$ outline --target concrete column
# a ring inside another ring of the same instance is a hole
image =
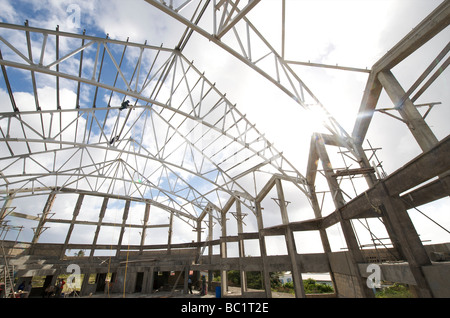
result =
[[[255,205],[257,222],[259,238],[259,244],[261,257],[263,265],[263,282],[266,295],[267,298],[271,298],[272,296],[270,278],[270,273],[267,258],[267,253],[264,235],[263,235],[262,231],[264,227],[263,225],[262,210],[260,202],[255,201]]]
[[[411,132],[421,148],[424,151],[430,150],[439,142],[430,128],[420,114],[409,97],[405,98],[406,93],[396,79],[390,70],[379,72],[378,79],[396,107],[398,107],[398,110],[401,116],[407,124]]]
[[[208,223],[208,261],[210,265],[212,262],[212,257],[213,253],[212,249],[212,245],[211,243],[213,239],[213,217],[211,208],[207,208],[209,214]],[[212,290],[212,286],[213,274],[212,270],[208,270],[208,286],[207,286],[210,291]]]
[[[150,205],[148,202],[145,207],[144,217],[143,224],[141,239],[140,244],[140,249],[139,254],[143,255],[143,247],[145,243],[146,233],[146,228],[149,218],[150,209]]]
[[[243,295],[247,290],[247,277],[244,266],[243,265],[243,259],[245,256],[245,252],[243,238],[242,240],[239,236],[238,244],[239,254],[239,269],[240,271],[241,289]],[[238,236],[243,233],[242,210],[241,206],[241,202],[238,200],[235,201],[236,207],[236,218],[237,222]]]
[[[49,284],[51,286],[55,286],[56,283],[59,275],[62,274],[62,270],[58,268],[54,271],[53,275]]]
[[[201,218],[197,220],[197,230],[196,228],[197,234],[197,249],[196,253],[195,264],[199,264],[200,260],[202,247],[201,246],[200,241],[201,243],[202,224],[202,220]],[[199,271],[195,271],[193,276],[195,277],[195,281],[198,281],[200,278],[200,273]]]
[[[313,186],[309,185],[310,201],[316,218],[322,218],[322,215],[315,190]],[[326,229],[320,227],[319,231],[324,252],[327,255],[328,263],[330,264],[330,268],[332,268],[330,260],[328,257],[328,255],[332,252],[327,233],[326,234]],[[335,293],[338,294],[338,285],[337,287],[335,276],[333,272],[331,270],[330,275],[333,285]]]
[[[385,189],[386,195],[382,200],[383,202],[383,213],[385,213],[399,243],[402,254],[406,259],[416,282],[415,290],[418,297],[423,298],[427,298],[432,297],[431,290],[422,271],[421,267],[424,266],[431,265],[431,262],[408,214],[403,201],[399,198],[394,198],[389,195],[387,189]]]
[[[188,287],[189,271],[189,267],[190,266],[186,265],[184,271],[184,285],[183,292],[184,294],[188,294],[189,293],[188,291]]]
[[[0,223],[1,225],[3,221],[5,217],[6,217],[11,204],[15,196],[15,194],[8,194],[6,200],[5,200],[0,213]]]
[[[220,248],[221,258],[226,260],[227,256],[227,246],[226,242],[227,230],[226,221],[227,223],[226,212],[222,212],[221,215],[221,227],[222,225]],[[228,290],[227,279],[227,272],[224,268],[221,271],[221,290],[222,296],[224,296]]]
[[[391,223],[386,219],[385,215],[381,215],[382,220],[388,234],[390,240],[391,240],[393,247],[400,256],[401,258],[403,254],[400,247],[398,243],[398,240],[395,234],[395,232],[392,228]],[[363,168],[367,168],[371,166],[368,160],[362,147],[358,144],[354,144],[352,145],[359,160],[360,166]],[[374,173],[365,174],[365,178],[370,189],[376,184],[377,180]]]
[[[85,195],[84,194],[80,194],[77,201],[74,209],[73,214],[72,220],[68,230],[64,244],[64,245],[61,251],[60,258],[62,260],[65,255],[65,251],[70,240],[71,234],[72,234],[76,219],[78,215],[82,205],[83,200]]]
[[[90,272],[89,270],[85,272],[84,275],[82,283],[81,282],[80,296],[86,296],[88,294],[87,287],[89,282]]]
[[[48,197],[47,201],[44,207],[41,217],[37,226],[35,230],[33,238],[31,243],[32,243],[30,254],[32,254],[34,250],[34,245],[38,242],[39,238],[43,231],[48,215],[50,212],[56,196],[56,194],[52,192]]]
[[[295,294],[297,298],[304,298],[306,297],[304,289],[302,277],[301,273],[297,259],[297,253],[296,249],[295,240],[292,230],[287,226],[286,229],[285,236],[288,252],[290,258],[292,269],[292,274],[294,285]],[[289,224],[289,220],[287,212],[287,207],[281,182],[280,178],[275,180],[278,198],[278,201],[281,213],[282,221],[285,226]]]
[[[168,239],[167,250],[167,254],[170,255],[171,253],[171,244],[172,240],[173,226],[173,213],[170,213],[169,222]]]
[[[153,293],[154,274],[154,267],[150,267],[147,271],[144,272],[143,283],[142,289],[142,293]]]
[[[197,244],[198,242],[197,249],[197,255],[195,263],[199,264],[198,263],[201,256],[201,245],[200,247],[201,237],[202,229],[201,225],[202,219],[198,219],[200,220],[197,220]]]
[[[125,206],[122,220],[121,231],[120,231],[118,243],[116,255],[117,256],[119,255],[122,244],[123,237],[125,230],[126,223],[128,216],[130,204],[130,200],[127,200]]]
[[[125,298],[125,294],[130,293],[134,293],[135,289],[137,273],[134,268],[130,268],[130,267],[125,266],[117,269],[117,279],[113,287],[112,293],[113,292],[118,292],[122,293]],[[107,290],[105,284],[105,291]]]
[[[338,210],[337,215],[339,219],[348,250],[349,260],[349,269],[356,282],[355,291],[356,289],[356,297],[366,297],[368,298],[373,297],[373,292],[369,290],[359,271],[357,263],[364,263],[364,259],[361,252],[350,220],[343,219],[338,209],[345,205],[345,201],[342,194],[338,183],[335,176],[333,176],[334,172],[326,150],[323,138],[320,134],[315,134],[316,138],[315,139],[316,149],[319,155],[327,181],[335,206]]]
[[[90,261],[92,261],[94,255],[97,242],[99,233],[101,228],[102,221],[104,217],[109,199],[108,197],[105,197],[103,200],[102,206],[99,215],[99,219],[97,223],[97,227],[95,232],[93,241],[92,248],[90,252]]]

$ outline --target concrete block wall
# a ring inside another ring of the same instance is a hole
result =
[[[432,292],[433,297],[440,298],[450,298],[450,261],[442,264],[437,264],[430,266],[426,266],[422,267],[422,269]]]
[[[356,286],[358,285],[357,282],[356,277],[345,274],[339,273],[334,273],[335,281],[335,287],[337,291],[337,296],[341,298],[359,298],[364,297]]]

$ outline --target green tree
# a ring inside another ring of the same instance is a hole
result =
[[[270,273],[270,278],[271,288],[274,289],[281,287],[282,284],[279,277],[282,276],[283,272],[274,272]]]
[[[404,285],[396,283],[390,287],[386,287],[376,293],[376,298],[412,298],[413,296],[408,287]]]
[[[74,253],[75,256],[78,257],[84,257],[85,255],[85,251],[83,250],[79,250],[79,251]]]
[[[314,279],[310,278],[303,281],[305,292],[306,294],[319,293],[329,293],[333,292],[333,288],[330,286],[326,284],[317,283]]]
[[[262,289],[263,284],[262,283],[262,276],[260,272],[247,272],[247,285],[249,288],[256,289]]]
[[[240,284],[240,272],[235,270],[231,270],[227,273],[228,279],[228,281],[231,286],[239,286]]]

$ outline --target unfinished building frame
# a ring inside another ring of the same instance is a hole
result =
[[[369,70],[285,60],[284,52],[285,1],[281,1],[283,18],[282,49],[279,54],[245,16],[261,1],[169,1],[146,0],[152,5],[185,25],[186,30],[175,49],[65,32],[0,23],[0,59],[2,82],[9,95],[10,110],[0,113],[1,171],[2,276],[11,283],[11,267],[19,277],[47,276],[46,285],[53,284],[72,262],[78,264],[83,275],[81,295],[105,289],[105,279],[114,284],[108,285],[108,292],[153,292],[158,272],[175,272],[178,284],[180,276],[186,293],[188,272],[208,271],[210,283],[213,270],[221,273],[222,295],[227,291],[227,270],[240,270],[242,296],[252,296],[245,284],[245,272],[262,272],[264,289],[256,296],[271,297],[270,272],[291,270],[296,297],[306,297],[301,273],[330,273],[336,297],[373,297],[373,291],[367,286],[368,266],[376,261],[384,279],[410,285],[418,297],[449,297],[450,289],[448,262],[436,262],[435,256],[450,252],[447,244],[424,246],[406,210],[449,196],[450,141],[448,137],[438,141],[414,103],[448,66],[449,42],[410,88],[405,90],[395,78],[392,69],[447,27],[450,21],[450,1],[444,1]],[[193,32],[200,34],[259,73],[303,107],[322,113],[328,133],[314,133],[311,139],[306,176],[301,174],[203,73],[182,53]],[[368,79],[353,132],[347,134],[290,66],[297,64],[369,73]],[[381,174],[362,144],[373,116],[378,111],[403,121],[422,150],[421,154],[390,175]],[[392,246],[375,249],[363,249],[357,238],[352,220],[379,219],[385,228]],[[300,221],[290,221],[283,187],[289,184],[310,202],[313,217]],[[33,105],[17,105],[9,73],[27,72],[34,95]],[[320,237],[324,253],[299,254],[295,234],[303,231],[316,231]],[[48,197],[43,210],[38,213],[16,211],[15,200],[36,195]],[[195,242],[172,243],[175,216],[198,234]],[[275,226],[264,226],[264,200],[274,194],[282,223]],[[5,239],[7,231],[20,230],[20,220],[32,221],[34,235],[28,243]],[[341,188],[341,178],[363,176],[368,186],[352,198]],[[328,151],[337,148],[345,150],[345,156],[357,163],[357,168],[334,169]],[[71,217],[62,218],[52,208],[57,197],[76,196]],[[331,251],[327,228],[340,225],[347,249],[339,252]],[[325,179],[335,211],[324,211],[316,185],[318,174]],[[63,224],[67,229],[61,242],[44,243],[39,241],[46,228]],[[96,197],[102,201],[97,214],[88,220],[78,218],[87,197]],[[287,255],[270,256],[265,245],[271,236],[284,237]],[[92,229],[91,242],[82,244],[70,242],[74,229],[85,225]],[[54,82],[54,101],[43,103],[39,97],[38,81]],[[166,243],[152,245],[147,237],[150,230],[161,228],[167,232]],[[103,228],[115,229],[116,244],[102,244],[99,238]],[[151,223],[152,207],[168,212],[168,223]],[[259,256],[247,257],[244,243],[249,240],[259,242]],[[104,221],[112,201],[122,202],[117,219]],[[377,102],[384,89],[395,107],[377,110]],[[62,87],[69,82],[76,92],[75,103],[65,101]],[[249,232],[243,230],[247,214],[256,219],[257,230]],[[237,235],[230,235],[227,229],[228,219],[236,219]],[[238,243],[238,257],[228,257],[228,245]],[[140,223],[131,220],[136,205],[141,206]],[[70,250],[90,251],[82,257],[68,257]],[[9,39],[22,36],[25,44],[20,48]],[[212,31],[201,25],[201,20],[212,20]],[[213,227],[220,224],[220,237],[214,240]],[[126,239],[125,233],[134,233],[136,244]],[[98,276],[94,284],[88,283],[92,273]],[[237,48],[226,42],[231,36]],[[91,100],[82,101],[87,93]],[[261,63],[271,58],[274,63]]]

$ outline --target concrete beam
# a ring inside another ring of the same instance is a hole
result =
[[[352,219],[370,216],[367,211],[373,211],[373,217],[382,216],[377,214],[377,210],[382,204],[381,199],[385,196],[384,191],[385,186],[390,196],[396,196],[413,188],[437,176],[443,175],[443,177],[401,196],[404,201],[408,203],[408,208],[418,206],[449,195],[448,190],[449,175],[447,173],[450,166],[450,135],[438,143],[433,149],[418,156],[379,182],[344,205],[339,210],[343,219]],[[327,228],[339,222],[337,215],[337,210],[324,218],[322,224],[322,228]]]
[[[445,173],[449,170],[450,164],[450,136],[448,136],[440,141],[433,149],[418,156],[384,179],[384,182],[388,190],[390,195],[397,195],[410,189],[432,178]]]
[[[400,197],[406,204],[408,208],[413,208],[427,203],[432,202],[450,195],[450,193],[447,189],[449,188],[450,182],[450,172],[443,176],[438,179],[426,184],[419,188],[405,194]]]
[[[378,79],[378,73],[382,71],[391,69],[423,45],[448,26],[450,22],[450,1],[443,1],[440,5],[390,50],[379,60],[372,66],[372,71],[368,79],[352,134],[355,143],[361,144],[365,138],[369,126],[381,92],[382,86]]]
[[[377,72],[382,70],[391,69],[398,64],[447,27],[450,23],[450,1],[441,1],[443,2],[426,17],[411,31],[404,37],[378,61],[374,65],[371,69]]]
[[[272,176],[269,180],[257,195],[255,201],[257,202],[261,202],[267,195],[273,187],[275,184],[276,177],[274,176]]]

